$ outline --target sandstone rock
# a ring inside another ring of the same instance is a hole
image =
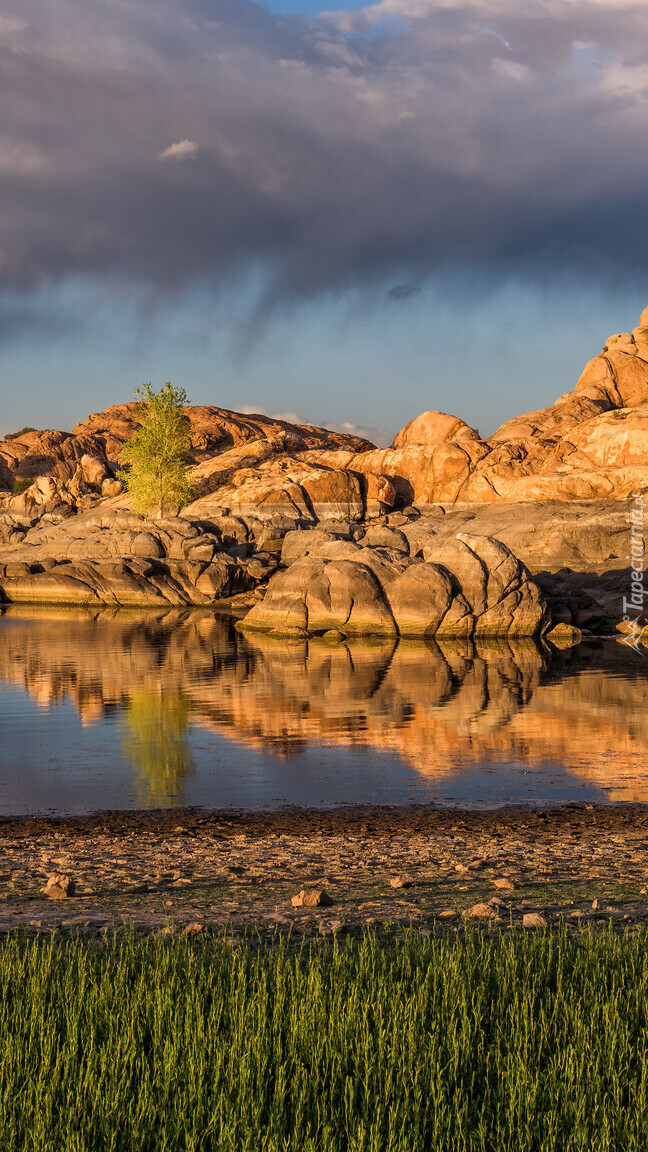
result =
[[[407,637],[533,636],[547,625],[550,616],[544,598],[526,570],[504,545],[487,537],[465,536],[440,552],[443,565],[412,560],[402,552],[359,545],[355,541],[319,536],[316,556],[308,554],[271,578],[265,601],[254,606],[240,627],[302,635],[335,631],[348,635],[399,635]],[[298,534],[287,537],[284,546],[287,557],[307,546],[308,532],[303,542]],[[459,568],[459,579],[450,569]]]
[[[398,552],[402,552],[406,557],[410,555],[410,546],[408,538],[403,532],[396,528],[380,525],[370,525],[367,529],[362,540],[362,546],[375,548],[382,547]]]
[[[535,912],[528,912],[523,915],[522,922],[522,926],[525,928],[545,928],[548,924],[548,920],[541,913]]]
[[[497,905],[493,902],[487,903],[478,903],[469,908],[464,914],[467,919],[497,919],[499,914]]]
[[[191,426],[192,453],[196,462],[233,447],[287,433],[313,446],[346,447],[356,450],[370,446],[367,441],[349,434],[334,432],[308,425],[294,425],[288,422],[259,414],[243,414],[213,406],[187,406],[185,410]],[[114,406],[102,412],[93,414],[72,429],[73,437],[91,436],[102,441],[109,459],[118,460],[123,442],[131,436],[137,425],[137,404],[133,402]]]
[[[364,483],[365,514],[368,519],[379,515],[384,511],[393,507],[397,500],[397,491],[392,482],[385,476],[378,473],[360,474]]]
[[[572,392],[560,397],[554,405],[509,420],[485,441],[462,420],[441,412],[425,412],[400,430],[390,449],[378,450],[359,438],[261,416],[239,414],[211,406],[188,407],[195,481],[201,493],[188,514],[201,520],[235,509],[240,515],[271,523],[282,517],[295,523],[340,518],[351,520],[378,514],[385,508],[416,503],[418,508],[443,503],[629,498],[635,491],[648,490],[648,415],[648,331],[642,319],[633,333],[618,333],[609,338],[602,353],[589,362]],[[0,443],[0,487],[9,492],[15,479],[48,479],[61,486],[56,492],[34,491],[23,503],[24,511],[31,500],[40,508],[55,500],[74,509],[100,497],[120,498],[111,478],[123,444],[138,423],[137,404],[125,404],[95,414],[69,432],[34,432]]]
[[[347,534],[317,528],[306,531],[302,530],[291,530],[284,535],[281,553],[281,560],[284,565],[288,566],[308,555],[320,553],[324,545],[342,539],[349,539]]]
[[[395,889],[408,888],[413,886],[414,882],[409,876],[398,874],[400,875],[395,876],[390,879],[390,886]]]
[[[70,876],[64,873],[53,873],[48,876],[46,884],[42,891],[47,898],[52,900],[69,898],[73,896],[75,892],[75,882]]]
[[[515,889],[515,885],[510,879],[505,877],[497,878],[493,881],[495,887],[500,890],[507,891],[511,891]]]
[[[326,937],[330,936],[334,936],[344,928],[344,921],[337,919],[328,921],[320,920],[318,928],[319,935]]]
[[[106,479],[102,482],[101,489],[102,496],[108,499],[114,498],[120,495],[123,491],[123,485],[119,480],[113,479]]]
[[[293,907],[318,907],[331,906],[334,902],[324,889],[302,889],[299,893],[291,898],[291,903]]]
[[[105,461],[96,456],[92,456],[87,453],[81,456],[79,470],[81,478],[85,484],[101,489],[105,481],[111,482],[113,478],[106,465]]]
[[[472,440],[479,440],[479,434],[460,419],[438,411],[428,411],[409,422],[396,436],[392,444],[393,449],[403,448],[412,445],[429,445],[436,446],[449,441]]]
[[[261,630],[292,634],[323,633],[335,628],[347,635],[396,635],[393,618],[384,600],[380,585],[374,574],[363,565],[344,561],[320,561],[307,557],[271,578],[267,594],[263,602],[253,607],[240,626],[246,629]]]
[[[128,553],[134,557],[155,558],[159,558],[165,556],[165,549],[159,538],[150,532],[142,532],[133,534]]]
[[[450,635],[460,637],[470,637],[474,629],[474,621],[468,605],[463,597],[457,592],[449,572],[437,565],[424,563],[410,566],[404,573],[389,584],[387,592],[389,605],[399,633],[402,637],[439,636]]]
[[[578,628],[566,623],[558,623],[546,633],[546,639],[552,643],[555,647],[562,648],[568,648],[580,643],[582,639],[582,631]]]

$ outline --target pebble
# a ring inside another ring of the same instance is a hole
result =
[[[467,918],[476,919],[493,919],[498,917],[498,908],[491,902],[488,903],[477,903],[467,910],[464,914]]]
[[[548,921],[541,913],[535,912],[532,912],[523,914],[522,923],[523,928],[543,928],[548,925]]]
[[[302,889],[299,893],[291,898],[291,903],[293,907],[319,907],[332,905],[334,902],[325,890],[321,889]]]
[[[326,936],[336,935],[344,926],[343,921],[339,920],[326,921],[322,920],[319,925],[319,935]]]
[[[409,876],[398,875],[390,878],[390,886],[395,889],[412,887],[414,882]]]
[[[41,890],[48,899],[66,899],[72,897],[75,891],[75,883],[70,875],[63,873],[53,873],[48,876],[46,886]]]

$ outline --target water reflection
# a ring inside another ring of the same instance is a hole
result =
[[[210,737],[226,738],[233,758],[219,768],[222,776],[245,750],[266,755],[265,768],[283,783],[282,799],[304,803],[306,757],[314,747],[360,752],[369,766],[382,757],[430,789],[424,798],[443,798],[459,775],[466,779],[464,800],[479,800],[485,774],[515,765],[519,774],[545,774],[551,767],[584,783],[601,799],[648,801],[648,715],[646,708],[647,662],[613,642],[555,655],[532,643],[483,647],[359,641],[332,645],[322,640],[299,644],[237,634],[231,622],[205,614],[176,610],[160,615],[118,611],[49,610],[21,607],[0,616],[0,687],[22,691],[50,717],[55,705],[72,703],[86,730],[100,729],[110,746],[110,731],[118,733],[116,753],[135,770],[135,804],[148,807],[190,801],[203,768],[196,769],[197,748],[203,765],[216,755]],[[5,725],[0,768],[11,770],[7,705],[0,694],[0,726]],[[509,800],[533,799],[532,791],[521,795],[519,779]],[[331,776],[332,803],[344,796]],[[275,767],[280,762],[295,764],[293,776]],[[289,782],[301,774],[301,790]]]
[[[121,743],[122,754],[134,767],[137,777],[138,805],[143,808],[155,808],[172,806],[181,800],[183,790],[182,784],[193,768],[188,736],[190,708],[186,697],[179,692],[166,692],[160,683],[156,689],[136,688],[129,698],[122,723],[124,733]]]

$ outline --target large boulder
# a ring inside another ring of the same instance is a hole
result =
[[[427,411],[409,422],[395,437],[391,447],[395,449],[403,448],[415,445],[429,445],[436,446],[447,442],[467,440],[480,440],[479,433],[458,418],[439,411]]]
[[[296,459],[284,454],[273,455],[264,449],[255,465],[245,466],[230,467],[230,456],[242,457],[240,448],[224,454],[219,469],[209,467],[209,492],[199,497],[184,510],[184,514],[192,518],[209,519],[225,508],[240,516],[274,522],[279,517],[292,519],[294,523],[333,520],[360,520],[366,512],[365,494],[367,486],[364,478],[349,470],[317,465],[303,459]],[[193,472],[205,481],[207,465],[202,465]],[[395,499],[393,492],[384,487],[381,494],[386,499]]]
[[[474,632],[474,619],[469,606],[462,594],[458,593],[456,583],[448,570],[436,564],[417,563],[410,566],[388,586],[387,597],[400,636],[406,638],[427,638],[438,637],[469,638]]]
[[[347,560],[326,560],[305,557],[271,579],[264,601],[254,606],[241,625],[247,629],[277,633],[302,635],[341,631],[346,635],[396,636],[397,628],[377,577],[366,565]]]
[[[304,555],[270,580],[265,600],[254,606],[240,626],[245,629],[304,635],[334,631],[346,635],[395,635],[430,638],[511,637],[539,635],[551,621],[543,594],[530,578],[529,573],[504,544],[490,538],[463,534],[460,538],[437,549],[434,558],[413,559],[400,552],[360,546],[349,540],[322,540],[316,554]]]

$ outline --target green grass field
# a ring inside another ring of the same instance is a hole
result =
[[[168,941],[120,936],[107,943],[77,940],[59,944],[11,940],[0,945],[0,1147],[3,1152],[104,1152],[169,1152],[210,1149],[288,1152],[454,1150],[645,1150],[648,1146],[648,934],[623,939],[609,934],[575,941],[565,933],[425,937],[413,931],[399,938],[366,937],[346,945],[243,944],[232,948],[210,939]]]

